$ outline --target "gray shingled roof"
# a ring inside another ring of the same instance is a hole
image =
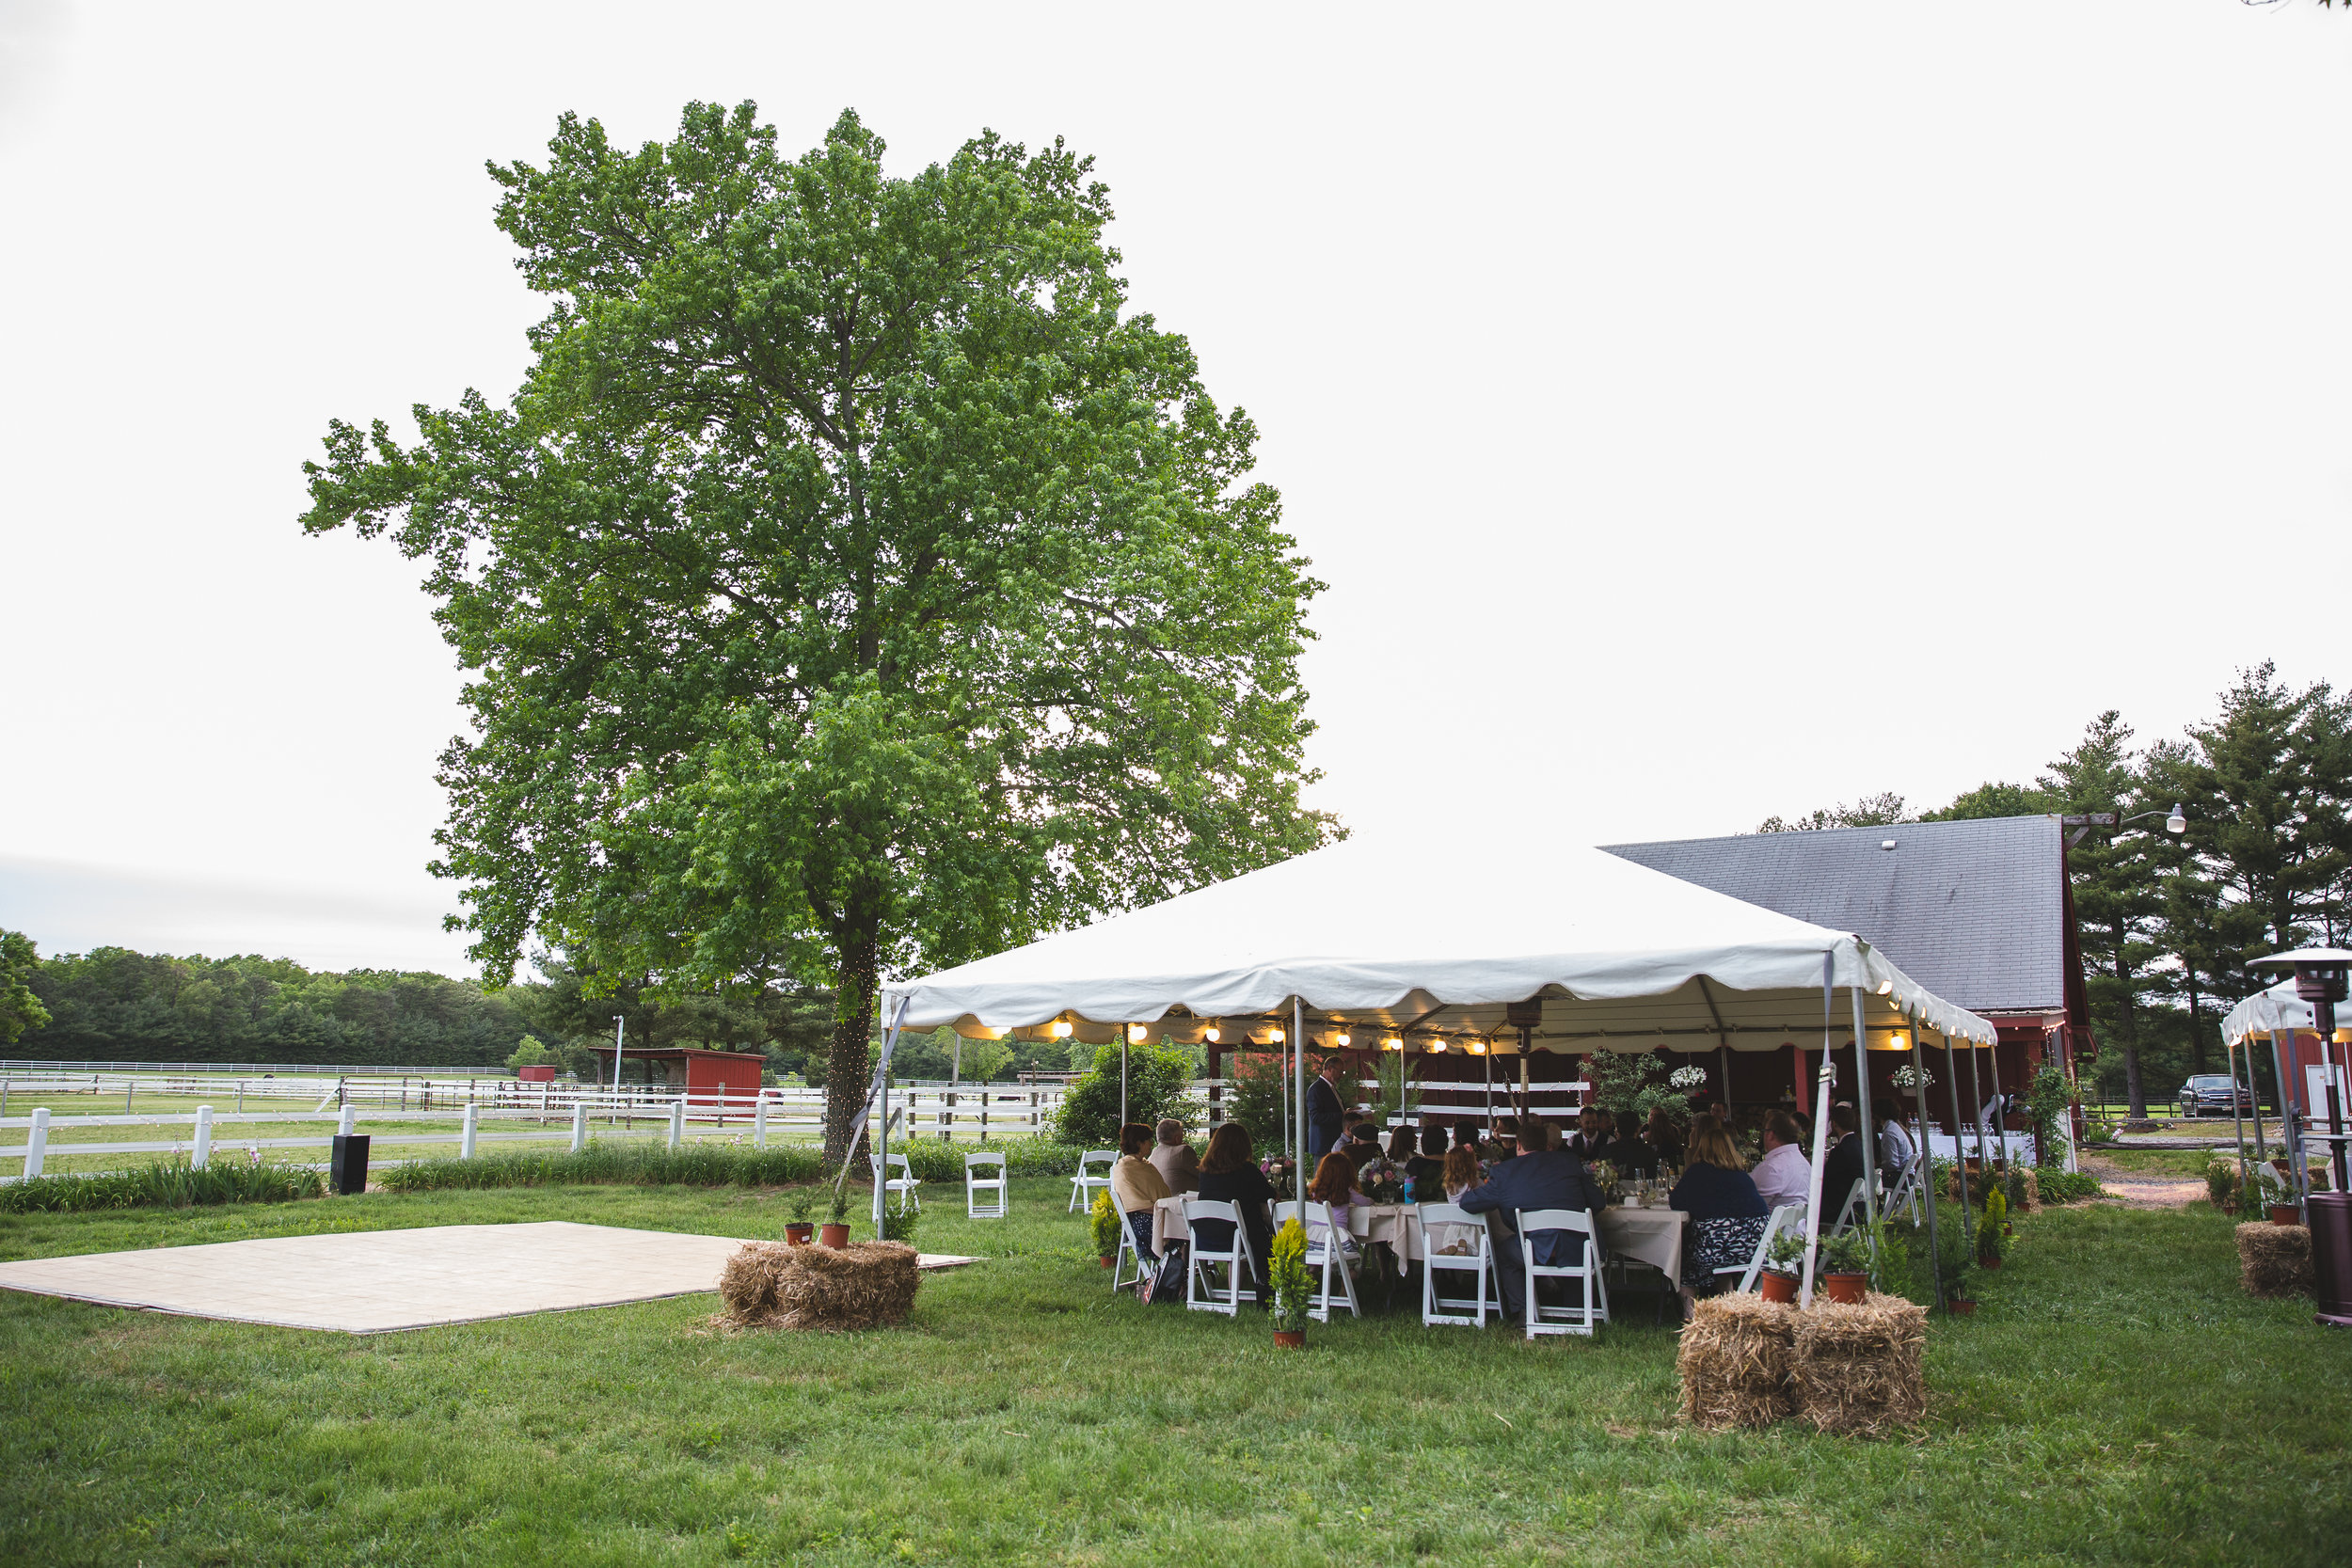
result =
[[[1860,936],[1940,997],[1972,1010],[2061,1010],[2064,1005],[2064,899],[2061,826],[2053,816],[2038,816],[1602,846],[1611,853],[1691,882],[1830,928]]]

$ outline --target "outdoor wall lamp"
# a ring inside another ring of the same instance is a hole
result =
[[[2175,802],[2170,809],[2169,814],[2165,816],[2164,826],[2166,832],[2176,836],[2185,832],[2186,820],[2181,803]],[[2158,810],[2151,810],[2120,818],[2118,828],[2144,818],[2160,815]]]

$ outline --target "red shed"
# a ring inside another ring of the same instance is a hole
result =
[[[625,1084],[638,1083],[671,1093],[683,1092],[692,1100],[716,1099],[723,1093],[729,1099],[755,1099],[759,1090],[766,1059],[761,1053],[725,1052],[686,1047],[623,1047],[622,1079]],[[631,1063],[641,1064],[642,1077],[628,1069]]]

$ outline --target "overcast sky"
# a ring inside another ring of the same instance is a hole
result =
[[[2027,777],[2109,705],[2155,737],[2206,714],[2239,667],[2270,657],[2291,681],[2337,678],[2328,627],[2297,610],[2300,584],[2338,580],[2352,495],[2352,225],[2344,182],[2352,16],[2301,0],[1965,6],[1184,7],[56,6],[0,0],[0,920],[60,952],[103,943],[467,972],[426,862],[458,677],[410,567],[387,544],[300,535],[301,472],[326,424],[513,389],[542,303],[513,272],[483,161],[539,157],[561,110],[598,117],[625,142],[671,135],[684,102],[755,100],[795,153],[854,105],[910,173],[982,128],[1091,151],[1112,191],[1135,304],[1196,343],[1210,389],[1263,427],[1262,469],[1329,592],[1312,606],[1315,802],[1367,829],[1436,812],[1507,812],[1583,841],[1717,833],[1884,788],[1931,806],[1989,777]]]

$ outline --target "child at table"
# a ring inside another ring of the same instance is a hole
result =
[[[1325,1223],[1327,1206],[1342,1251],[1351,1271],[1359,1263],[1358,1244],[1352,1230],[1351,1216],[1353,1209],[1366,1206],[1366,1200],[1356,1185],[1357,1168],[1349,1154],[1336,1150],[1323,1157],[1309,1185],[1306,1228],[1310,1244],[1316,1244],[1321,1234],[1333,1227]]]

